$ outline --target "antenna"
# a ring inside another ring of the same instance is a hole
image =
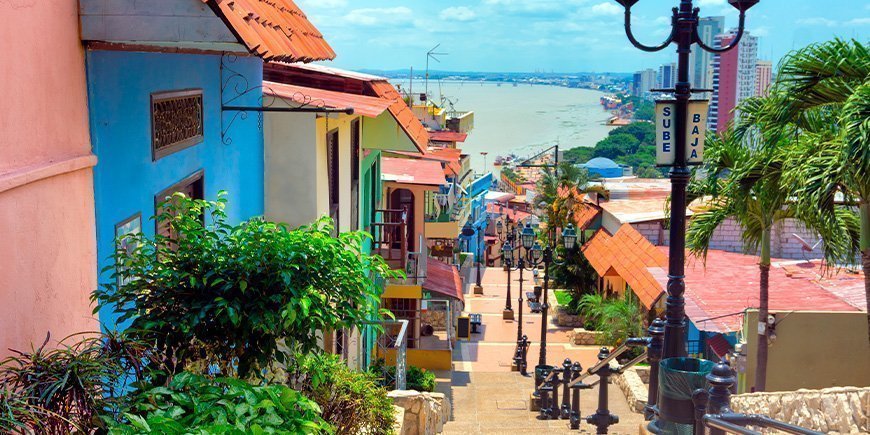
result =
[[[434,47],[427,52],[426,66],[425,85],[425,93],[428,102],[428,91],[429,69],[429,61],[430,59],[434,60],[440,64],[440,60],[436,57],[439,56],[448,55],[448,53],[443,53],[435,51],[440,47],[440,43]]]
[[[805,261],[810,262],[812,261],[808,258],[808,254],[813,252],[821,243],[823,239],[819,239],[814,245],[811,245],[797,234],[793,233],[792,232],[792,236],[794,236],[802,246],[802,251]]]

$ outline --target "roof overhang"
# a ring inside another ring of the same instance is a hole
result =
[[[325,107],[337,109],[352,108],[355,114],[373,118],[379,116],[386,111],[390,103],[382,99],[360,95],[319,89],[274,82],[264,81],[263,86],[263,95],[277,97],[288,103],[319,107]]]

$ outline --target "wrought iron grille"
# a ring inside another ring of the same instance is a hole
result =
[[[201,142],[204,136],[203,123],[203,91],[199,89],[177,91],[151,94],[152,144],[152,156],[155,160]]]

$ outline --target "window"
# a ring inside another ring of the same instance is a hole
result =
[[[180,192],[193,199],[204,199],[204,171],[200,170],[166,189],[155,195],[155,215],[161,214],[160,204],[175,193]],[[166,222],[155,222],[155,233],[172,239],[176,237],[171,228]]]
[[[203,138],[203,93],[201,89],[156,93],[151,95],[152,151],[152,160],[155,161],[163,157],[202,142]]]
[[[339,178],[339,131],[336,129],[327,133],[327,169],[328,181],[329,203],[329,216],[333,219],[336,230],[339,228],[339,203],[340,199]]]

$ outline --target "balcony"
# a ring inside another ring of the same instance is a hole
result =
[[[461,111],[450,111],[447,115],[446,126],[449,130],[460,133],[468,133],[474,129],[474,112],[470,111],[463,112]]]
[[[391,268],[404,271],[406,275],[405,279],[392,280],[388,285],[414,286],[419,288],[426,276],[426,268],[427,248],[422,238],[415,243],[418,248],[415,252],[409,249],[409,242],[412,237],[408,223],[408,210],[384,209],[386,210],[375,210],[375,217],[372,226],[373,241],[372,246],[372,253],[382,256]]]
[[[470,212],[469,201],[467,197],[459,198],[454,192],[458,190],[458,187],[452,186],[450,190],[446,193],[427,192],[425,200],[425,234],[428,239],[456,239],[459,235],[462,227],[467,220]]]

